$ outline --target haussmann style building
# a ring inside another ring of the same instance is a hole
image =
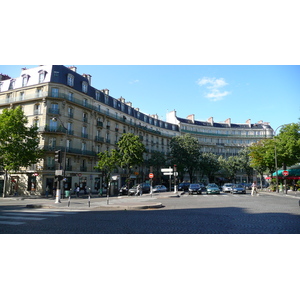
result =
[[[206,121],[196,121],[194,114],[184,118],[177,117],[175,110],[167,113],[166,121],[161,120],[158,116],[144,113],[122,97],[118,98],[111,97],[108,89],[98,89],[92,86],[92,76],[88,74],[78,74],[76,66],[68,67],[60,65],[40,66],[29,69],[23,68],[19,78],[11,78],[7,75],[0,74],[0,113],[5,108],[12,108],[20,105],[28,119],[30,125],[36,125],[39,129],[40,137],[40,147],[45,150],[45,158],[38,163],[21,170],[10,176],[9,194],[29,194],[44,195],[47,185],[51,192],[56,186],[56,171],[58,167],[55,161],[55,151],[60,150],[63,156],[64,179],[63,184],[65,190],[72,190],[78,185],[82,191],[88,186],[92,192],[97,192],[104,182],[103,173],[95,168],[99,152],[113,149],[123,133],[132,133],[140,137],[147,150],[144,156],[146,162],[151,156],[151,152],[158,151],[167,155],[172,137],[190,133],[200,141],[202,151],[225,156],[236,155],[241,148],[264,138],[272,138],[273,130],[269,124],[262,121],[252,125],[250,119],[243,124],[233,124],[230,118],[223,122],[214,122],[213,117]],[[148,181],[149,168],[145,164],[136,168],[131,180],[135,183]],[[126,176],[125,170],[118,169],[113,175],[117,178],[112,184],[111,192],[115,193],[124,184]],[[3,186],[3,173],[0,168],[0,193]],[[244,180],[241,175],[240,181]]]

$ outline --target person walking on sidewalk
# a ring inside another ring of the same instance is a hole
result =
[[[257,185],[255,180],[252,184],[252,187],[251,196],[254,196],[254,192],[257,196]]]

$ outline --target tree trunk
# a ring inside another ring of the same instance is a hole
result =
[[[8,173],[7,170],[5,170],[4,177],[3,193],[3,198],[7,197],[6,196],[7,182]]]

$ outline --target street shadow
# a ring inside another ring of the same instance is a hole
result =
[[[83,211],[57,218],[48,218],[40,222],[30,221],[23,225],[19,226],[0,225],[0,233],[24,233],[47,234],[300,234],[300,216],[295,214],[281,213],[250,213],[244,209],[233,207],[221,207],[219,208],[173,209],[167,210],[161,209],[151,210],[120,210],[98,211]]]

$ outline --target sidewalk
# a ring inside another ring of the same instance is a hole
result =
[[[2,206],[20,206],[24,208],[45,208],[78,210],[87,209],[85,210],[100,209],[118,209],[127,210],[140,209],[159,208],[163,206],[159,199],[166,198],[179,197],[179,192],[178,195],[173,192],[165,192],[163,193],[156,193],[151,196],[150,194],[144,194],[141,196],[126,196],[104,197],[100,197],[97,195],[92,195],[90,199],[87,195],[81,195],[81,197],[71,196],[70,203],[68,198],[61,199],[61,203],[55,203],[55,198],[51,197],[48,198],[35,196],[21,196],[0,198],[0,211]]]

